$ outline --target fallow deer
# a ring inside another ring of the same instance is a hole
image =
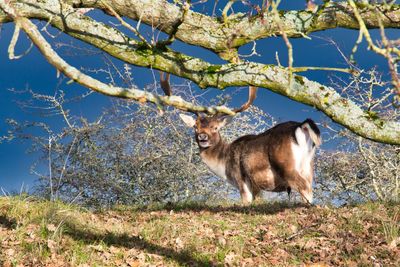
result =
[[[243,203],[251,203],[261,190],[277,192],[287,191],[290,197],[291,188],[298,191],[305,202],[311,204],[313,199],[312,192],[313,170],[313,159],[316,149],[321,143],[320,131],[314,122],[310,119],[300,122],[289,121],[277,125],[259,135],[245,135],[230,143],[225,142],[219,133],[220,129],[228,123],[231,117],[227,116],[197,117],[197,120],[191,116],[180,114],[181,119],[190,127],[194,127],[196,141],[200,150],[200,155],[204,163],[218,176],[225,179],[239,189]]]
[[[243,203],[251,203],[261,190],[278,192],[287,191],[289,195],[292,189],[298,191],[305,202],[311,204],[312,200],[313,160],[316,148],[321,144],[320,130],[312,120],[308,119],[301,123],[291,121],[279,124],[261,134],[243,136],[228,145],[221,137],[219,131],[231,119],[229,116],[197,117],[197,119],[187,115],[181,114],[182,120],[190,127],[194,127],[196,140],[200,149],[200,155],[204,163],[217,175],[225,179],[239,189]],[[257,87],[249,86],[249,100],[239,108],[233,110],[240,113],[250,107],[256,97]],[[160,71],[160,85],[166,95],[171,96],[170,76]]]

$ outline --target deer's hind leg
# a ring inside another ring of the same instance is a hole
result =
[[[297,171],[293,171],[292,173],[287,180],[288,184],[291,189],[294,189],[299,192],[301,196],[303,201],[308,204],[312,204],[313,198],[312,185],[310,181],[310,179],[303,178]]]

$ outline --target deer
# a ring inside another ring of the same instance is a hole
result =
[[[197,118],[183,114],[179,116],[188,127],[194,128],[195,138],[200,151],[200,156],[202,160],[214,174],[226,180],[239,190],[243,204],[249,204],[263,191],[281,192],[286,191],[290,197],[292,189],[297,191],[306,204],[311,205],[313,200],[312,186],[314,170],[314,156],[317,147],[321,145],[321,138],[320,131],[313,120],[307,119],[302,122],[290,121],[278,124],[262,133],[254,135],[248,135],[242,136],[229,144],[221,137],[220,130],[232,120],[232,116],[224,115],[202,116],[197,114]]]
[[[286,191],[290,197],[292,189],[297,191],[305,203],[311,205],[313,200],[312,186],[314,171],[314,157],[317,147],[322,144],[320,130],[312,119],[307,119],[302,122],[290,121],[278,124],[262,133],[254,135],[247,135],[240,137],[229,144],[221,137],[220,130],[232,120],[232,116],[224,115],[203,116],[196,113],[197,118],[183,114],[178,115],[187,126],[194,129],[196,141],[200,151],[200,156],[202,160],[214,174],[226,180],[239,190],[243,204],[249,204],[263,191],[281,192]],[[249,98],[241,107],[234,110],[235,113],[243,112],[251,106],[256,97],[257,87],[249,86]],[[169,81],[170,75],[160,72],[160,85],[166,96],[173,95]]]

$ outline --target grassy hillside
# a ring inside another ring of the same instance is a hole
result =
[[[276,203],[271,204],[261,203],[246,207],[231,205],[209,205],[187,204],[140,208],[122,207],[100,212],[91,212],[80,208],[59,203],[53,203],[26,198],[10,198],[2,197],[0,201],[0,265],[9,266],[175,266],[183,265],[192,266],[265,266],[276,265],[281,266],[306,265],[323,266],[327,265],[366,266],[400,266],[399,225],[400,210],[399,205],[370,203],[352,207],[330,208],[292,206]]]

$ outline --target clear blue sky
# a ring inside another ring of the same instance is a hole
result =
[[[23,112],[15,102],[23,97],[10,92],[8,89],[13,88],[20,91],[28,87],[40,93],[54,94],[58,80],[54,68],[44,60],[36,48],[21,59],[12,61],[8,59],[7,49],[14,27],[12,23],[2,25],[0,37],[0,135],[4,135],[8,130],[5,120],[11,118],[21,121],[32,120],[40,120],[36,115]],[[345,67],[344,61],[334,47],[316,36],[330,37],[336,41],[346,54],[350,53],[359,31],[336,29],[311,35],[312,40],[300,39],[291,40],[294,50],[294,66],[303,66]],[[18,141],[0,144],[0,186],[8,191],[19,190],[23,184],[29,187],[33,187],[35,176],[30,174],[30,168],[35,156],[26,154],[29,144]],[[317,121],[328,120],[323,114],[311,108],[265,90],[260,90],[255,104],[280,120],[303,120],[309,116]],[[278,52],[282,64],[287,65],[287,51],[282,38],[271,38],[257,42],[257,51],[261,56],[248,59],[265,63],[275,63],[275,52]],[[103,109],[112,103],[112,99],[98,94],[94,94],[80,103],[75,104],[73,112],[94,119]],[[65,50],[60,50],[60,54],[71,64],[77,67],[84,67],[97,68],[104,65],[100,55],[87,56],[69,56]],[[366,68],[378,65],[381,71],[386,71],[386,65],[384,60],[370,52],[366,52],[364,44],[359,50],[364,52],[360,53],[357,58],[360,65]],[[192,55],[199,56],[211,62],[221,62],[216,56],[208,51],[183,44],[179,42],[173,45],[173,49]],[[152,82],[153,78],[151,70],[133,67],[133,73],[136,84],[141,87]],[[64,83],[60,87],[65,90],[69,96],[83,93],[87,90],[76,84],[68,85]],[[309,72],[303,74],[309,78],[324,83],[328,83],[328,72]],[[72,43],[80,47],[85,47],[85,45],[62,34],[52,41],[52,43]],[[304,9],[304,1],[283,1],[282,8],[287,9]],[[22,35],[17,46],[17,53],[24,51],[29,45],[29,41]],[[247,93],[244,89],[234,100],[232,106],[238,106]],[[240,49],[240,54],[249,54],[252,45],[250,44]],[[104,19],[104,15],[100,12],[96,12],[92,15],[97,19]],[[52,125],[57,126],[59,119],[53,118]],[[179,83],[180,79],[175,77],[172,82]],[[50,29],[52,33],[56,33],[56,29]],[[106,21],[112,20],[108,17]],[[325,143],[325,147],[330,145]]]

